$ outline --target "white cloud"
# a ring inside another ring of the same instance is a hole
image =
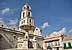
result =
[[[54,36],[66,34],[67,32],[65,27],[63,28],[57,32],[50,33],[52,34],[49,36]]]
[[[15,28],[17,29],[17,26],[18,20],[16,19],[12,20],[9,20],[8,24],[9,28],[12,28],[10,29]]]
[[[65,27],[61,29],[58,33],[62,34],[66,34],[66,32],[67,32]]]
[[[15,20],[9,20],[9,23],[7,24],[12,25],[16,25],[17,23],[17,19]]]
[[[8,8],[4,8],[0,9],[0,16],[3,17],[7,17],[9,21],[9,18],[16,16],[15,14],[17,13],[20,8],[12,8],[6,7]]]
[[[10,10],[10,8],[6,8],[2,10],[2,14],[8,13]]]
[[[47,22],[43,23],[44,24],[40,27],[42,28],[45,28],[50,26],[48,22]]]
[[[2,17],[1,19],[0,17],[0,22],[4,22]]]
[[[69,32],[70,34],[72,31],[72,29],[70,29]]]

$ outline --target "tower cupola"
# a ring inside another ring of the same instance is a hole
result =
[[[27,3],[22,7],[21,17],[20,22],[20,29],[28,31],[31,30],[35,29],[34,28],[34,18],[32,16],[32,10],[31,6]]]
[[[28,17],[32,17],[32,11],[31,6],[27,3],[23,6],[22,11],[21,15],[23,17],[21,18]]]
[[[27,3],[23,6],[22,10],[26,10],[25,9],[31,10],[31,6]]]

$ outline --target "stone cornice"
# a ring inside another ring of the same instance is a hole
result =
[[[19,30],[15,30],[7,28],[0,27],[0,31],[9,32],[19,34],[24,34],[26,32],[20,32]]]

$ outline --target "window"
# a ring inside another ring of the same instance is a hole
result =
[[[69,41],[68,43],[64,43],[64,49],[68,49],[72,48],[71,43]],[[67,47],[67,45],[68,45],[68,46]]]
[[[29,9],[29,6],[27,6],[27,9]]]
[[[38,30],[37,28],[36,30]]]
[[[25,7],[24,8],[25,10]]]
[[[37,44],[37,48],[41,48],[40,44],[38,42]]]
[[[28,41],[28,48],[33,48],[33,45],[31,41]]]
[[[31,19],[29,21],[31,24]]]
[[[28,12],[28,16],[30,16],[30,12]]]
[[[54,42],[57,44],[54,45],[59,46],[59,44],[60,46],[59,41]]]
[[[56,50],[59,50],[59,47],[57,47]]]
[[[62,44],[64,45],[64,50],[66,47],[66,43]]]
[[[24,19],[24,14],[26,13],[23,13],[23,17]]]
[[[49,41],[48,46],[52,46],[52,42],[50,42]]]
[[[24,22],[25,24],[25,19]]]
[[[68,44],[69,48],[71,48],[71,43],[69,41]]]
[[[27,36],[26,37],[27,39]]]
[[[20,23],[23,24],[23,21]]]

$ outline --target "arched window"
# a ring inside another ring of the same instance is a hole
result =
[[[25,24],[25,19],[24,22]]]
[[[20,23],[23,24],[23,21]]]
[[[65,50],[66,48],[66,43],[62,44],[65,46],[63,46]]]
[[[37,28],[36,30],[38,30]]]
[[[30,12],[28,12],[28,16],[30,16]]]
[[[24,8],[25,10],[25,7]]]
[[[27,9],[29,9],[29,6],[27,6]]]
[[[31,19],[29,21],[31,24]]]
[[[26,13],[23,13],[23,17],[24,19],[24,14]]]
[[[28,48],[33,48],[33,45],[31,41],[28,41]]]
[[[40,44],[38,42],[37,44],[37,48],[41,48]]]
[[[71,48],[71,44],[72,43],[68,42],[69,48]]]

